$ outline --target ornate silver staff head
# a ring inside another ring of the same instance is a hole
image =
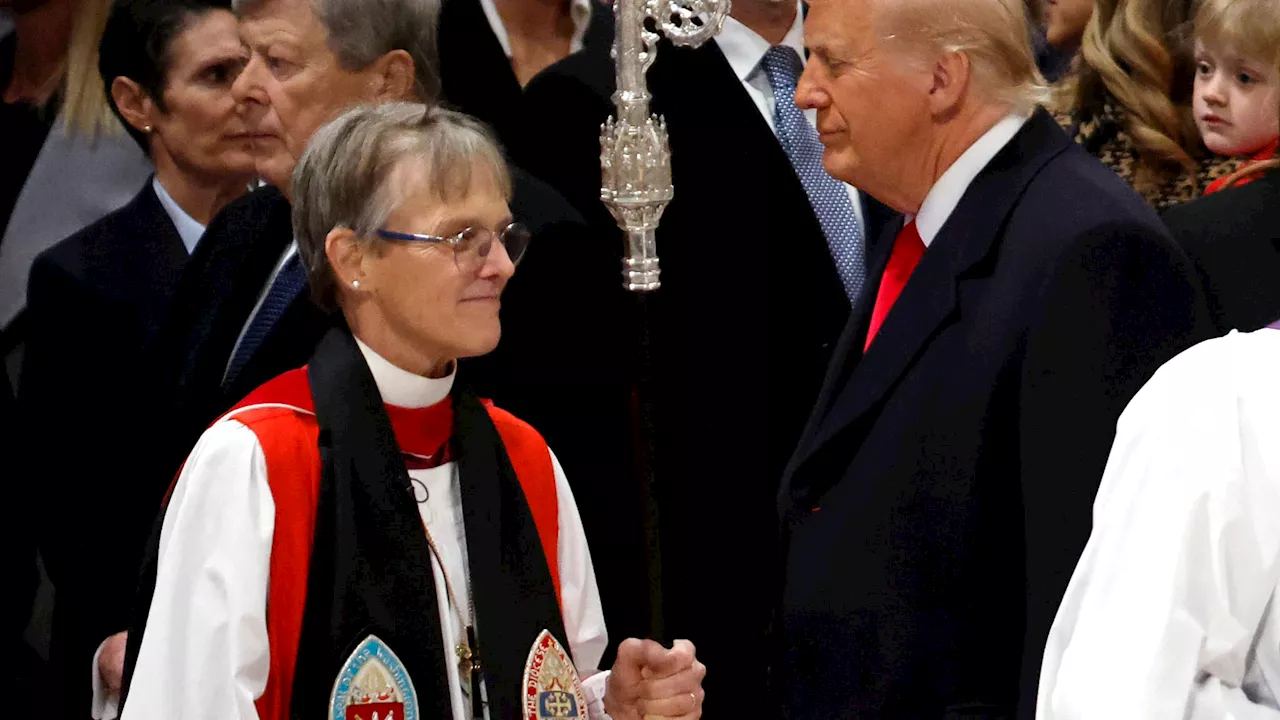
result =
[[[626,235],[627,249],[623,270],[624,286],[632,292],[648,292],[660,288],[655,232],[665,207],[673,197],[670,150],[664,120],[650,114],[646,74],[655,57],[659,34],[646,28],[647,19],[676,46],[698,46],[718,33],[730,9],[730,0],[614,0],[616,34],[612,52],[616,67],[617,89],[613,96],[617,113],[602,126],[601,143],[602,186],[601,197]]]

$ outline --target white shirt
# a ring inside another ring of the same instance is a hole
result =
[[[771,46],[768,41],[733,17],[726,17],[720,33],[714,38],[716,43],[771,130],[776,136],[777,130],[774,121],[775,98],[766,72],[761,63]],[[802,8],[798,2],[795,20],[780,44],[795,50],[803,63],[807,63],[803,35],[803,15]],[[857,190],[849,185],[845,185],[860,226],[865,228],[862,204]],[[805,118],[816,128],[816,109],[804,110]]]
[[[1031,117],[1013,112],[1001,120],[976,141],[947,169],[930,190],[915,217],[916,226],[925,247],[929,247],[946,223],[974,180],[1018,133]]]
[[[266,610],[275,509],[267,478],[264,452],[252,431],[229,416],[206,431],[188,459],[176,485],[162,524],[156,587],[124,717],[128,720],[167,717],[193,719],[257,718],[254,702],[264,691],[269,669]],[[607,718],[601,705],[608,673],[595,672],[608,641],[593,568],[581,520],[564,473],[553,454],[559,517],[558,543],[561,598],[567,643],[583,676],[592,718]],[[427,489],[427,498],[419,504],[420,513],[440,552],[442,561],[432,560],[454,718],[468,720],[471,714],[451,651],[465,632],[449,602],[442,573],[447,571],[460,605],[470,607],[465,534],[454,462],[436,468],[410,471],[410,478]],[[452,388],[453,376],[435,380],[414,375],[394,366],[360,344],[384,401],[407,407],[426,407],[444,398]],[[99,717],[114,717],[109,707]]]
[[[576,52],[582,49],[584,36],[589,26],[593,11],[592,0],[570,0],[570,18],[574,28],[571,40],[570,52]],[[506,57],[511,58],[513,54],[508,33],[500,14],[493,0],[479,0],[482,9],[494,34],[499,42]]]
[[[1235,333],[1193,347],[1163,366],[1125,409],[1093,509],[1094,529],[1060,607],[1045,651],[1038,697],[1038,720],[1280,719],[1280,605],[1275,601],[1280,583],[1280,331],[1265,329],[1249,334]]]
[[[189,255],[193,253],[206,228],[194,219],[179,206],[159,181],[157,177],[152,177],[152,186],[163,208],[173,223]]]

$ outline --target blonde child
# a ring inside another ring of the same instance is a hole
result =
[[[1196,124],[1207,148],[1217,155],[1246,158],[1241,170],[1209,185],[1205,194],[1250,181],[1263,169],[1276,166],[1277,143],[1280,138],[1280,0],[1202,0],[1194,19],[1195,58],[1196,64],[1193,106]]]

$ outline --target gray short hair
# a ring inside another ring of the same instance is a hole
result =
[[[395,102],[376,105],[361,105],[347,111],[317,131],[294,169],[292,219],[300,257],[306,269],[314,301],[328,312],[337,308],[336,282],[326,256],[325,241],[330,231],[338,227],[352,229],[361,241],[377,248],[383,243],[373,235],[402,201],[404,170],[417,171],[429,194],[444,204],[463,199],[471,187],[474,172],[489,172],[500,191],[509,199],[511,194],[510,175],[498,144],[484,124],[460,113],[422,104]]]
[[[395,50],[404,50],[413,58],[415,71],[415,97],[419,102],[436,103],[442,95],[437,44],[437,29],[441,0],[310,0],[312,7],[328,34],[328,44],[343,69],[350,71],[362,70],[386,54]],[[232,0],[233,9],[238,15],[246,8],[266,0]]]

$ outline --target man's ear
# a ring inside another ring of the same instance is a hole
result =
[[[415,100],[415,63],[411,55],[403,49],[396,49],[385,54],[376,61],[371,69],[372,73],[370,89],[374,100],[379,102],[406,101]]]
[[[136,130],[143,132],[150,132],[149,128],[156,126],[155,116],[158,112],[154,102],[138,83],[126,77],[118,76],[113,81],[109,89],[113,100],[125,121]]]
[[[972,78],[972,69],[971,62],[967,54],[960,52],[946,52],[937,60],[932,70],[932,85],[929,91],[929,102],[931,111],[934,116],[945,116],[953,114],[962,104],[968,91]]]
[[[354,231],[340,227],[330,231],[325,240],[325,254],[337,282],[344,290],[367,289],[369,281],[365,266],[367,252],[364,244],[360,243]]]

